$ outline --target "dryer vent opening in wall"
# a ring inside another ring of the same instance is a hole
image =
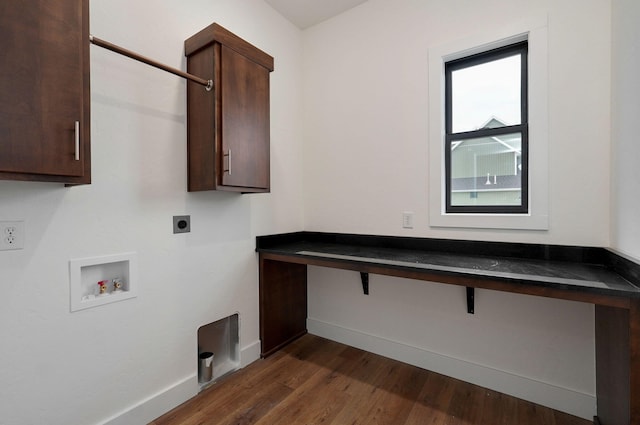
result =
[[[197,352],[199,385],[201,390],[214,383],[219,379],[226,375],[235,371],[240,368],[239,343],[239,316],[237,313],[200,327],[197,332],[198,346]]]

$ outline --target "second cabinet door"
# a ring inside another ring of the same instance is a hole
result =
[[[259,65],[224,45],[221,48],[221,72],[219,86],[221,98],[220,119],[222,149],[221,180],[222,185],[242,188],[269,189],[270,172],[269,167],[269,130],[269,70]]]

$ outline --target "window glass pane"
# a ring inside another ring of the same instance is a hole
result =
[[[522,140],[520,133],[453,141],[451,145],[451,206],[490,206],[521,205],[522,187],[521,183],[522,169]]]
[[[476,130],[482,128],[493,128],[521,124],[521,56],[518,54],[513,56],[484,63],[451,72],[452,84],[452,133]]]

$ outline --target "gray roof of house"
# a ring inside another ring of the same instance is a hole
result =
[[[480,177],[460,178],[456,178],[452,179],[451,191],[484,191],[507,190],[521,190],[521,175],[517,175],[507,175],[495,176],[491,175],[487,180],[487,176]],[[486,184],[488,180],[490,184]]]

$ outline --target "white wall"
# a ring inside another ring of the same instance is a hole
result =
[[[272,194],[242,196],[222,193],[186,193],[185,81],[92,46],[93,185],[73,188],[41,183],[0,182],[0,219],[25,219],[27,236],[24,251],[0,252],[0,351],[0,424],[48,424],[143,423],[196,392],[196,333],[199,326],[238,311],[241,318],[241,343],[247,363],[255,358],[258,336],[256,234],[308,230],[608,246],[610,213],[612,246],[639,256],[635,165],[640,154],[631,126],[638,113],[637,34],[638,6],[634,0],[613,0],[613,46],[611,50],[610,1],[453,0],[374,0],[301,33],[260,0],[138,0],[91,0],[91,25],[93,34],[185,70],[182,41],[215,20],[274,56],[276,70],[271,76]],[[444,230],[427,227],[428,48],[536,14],[549,16],[550,228],[548,232]],[[371,296],[361,296],[358,274],[310,267],[310,329],[339,339],[540,401],[555,397],[559,408],[587,417],[594,411],[593,309],[590,305],[478,290],[475,316],[466,315],[462,288],[371,275]],[[138,252],[140,295],[135,299],[76,313],[69,313],[68,260],[78,258],[132,251]],[[171,235],[171,215],[191,214],[193,230],[189,235]],[[401,211],[415,211],[415,229],[401,229]],[[611,120],[613,125],[612,207],[609,211]],[[613,89],[610,97],[610,53],[613,57]],[[608,117],[611,96],[614,119]]]
[[[637,24],[640,20],[640,3],[634,0],[614,0],[612,18],[612,146],[612,203],[611,238],[613,247],[636,258],[640,258],[640,198],[638,188],[640,184],[640,174],[637,169],[640,162],[640,145],[638,141],[638,117],[640,117],[640,82],[637,77],[640,73],[640,29]]]
[[[305,226],[306,230],[598,246],[609,246],[610,134],[610,59],[611,3],[603,0],[530,1],[396,0],[371,0],[342,15],[304,31],[305,143]],[[314,332],[326,335],[534,401],[587,418],[595,413],[593,305],[478,291],[475,316],[466,315],[464,289],[372,276],[371,296],[360,295],[358,274],[313,268],[309,272],[309,325]],[[429,228],[428,221],[428,101],[431,94],[428,84],[428,49],[480,34],[490,33],[511,23],[542,15],[548,19],[549,60],[549,231],[509,231]],[[401,229],[401,211],[415,212],[415,229]]]
[[[21,219],[27,224],[25,250],[0,253],[0,424],[54,425],[111,423],[143,424],[197,392],[197,327],[239,311],[244,364],[258,357],[257,257],[254,251],[256,234],[302,230],[301,179],[301,39],[300,32],[261,0],[92,0],[91,5],[91,31],[95,35],[181,69],[186,69],[183,40],[216,21],[275,57],[275,72],[271,74],[272,194],[186,193],[186,83],[181,79],[94,46],[91,50],[93,184],[69,189],[57,184],[0,182],[0,220]],[[74,313],[69,313],[69,259],[137,251],[140,293],[137,298]],[[186,235],[172,235],[172,215],[191,214],[192,232]]]

